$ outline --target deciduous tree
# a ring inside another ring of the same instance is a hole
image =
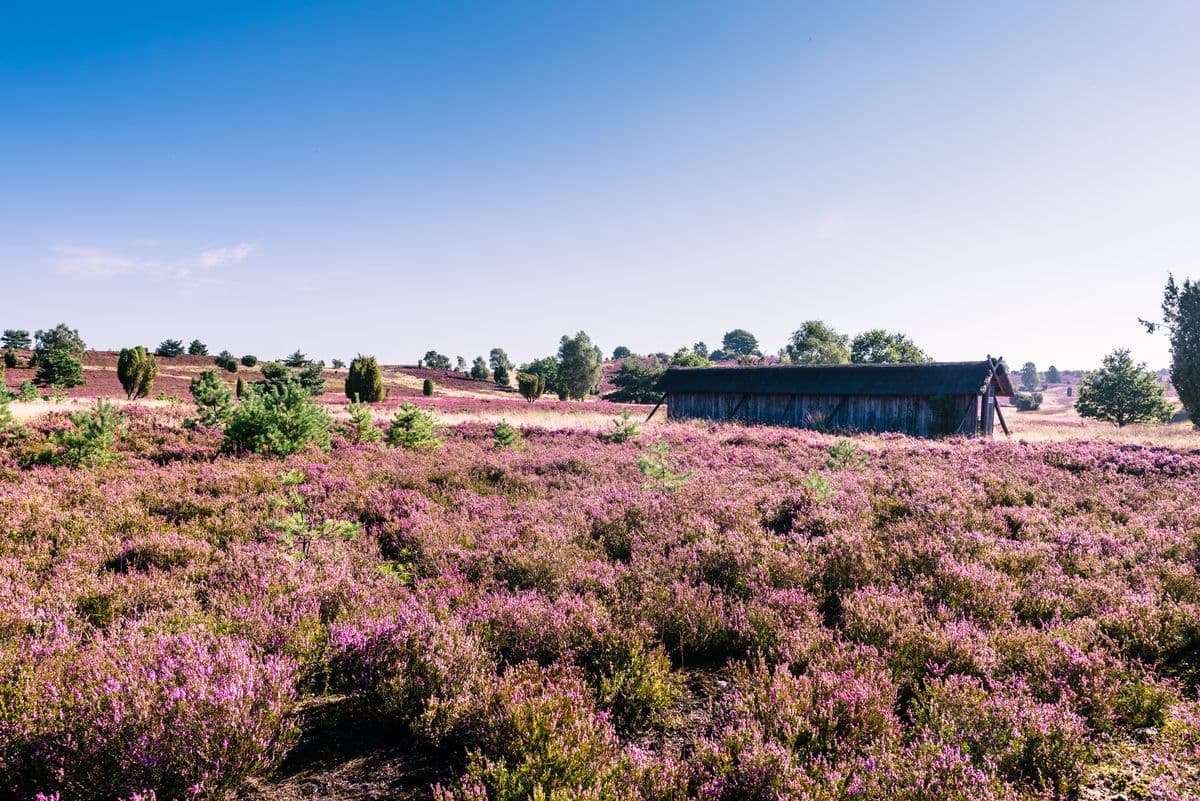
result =
[[[1166,423],[1172,417],[1172,407],[1166,399],[1163,387],[1158,383],[1156,374],[1145,369],[1145,364],[1135,364],[1128,349],[1117,349],[1104,358],[1102,368],[1086,376],[1081,383],[1075,405],[1077,412],[1082,416],[1113,423],[1119,427],[1134,423]]]

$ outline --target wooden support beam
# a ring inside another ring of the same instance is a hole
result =
[[[656,404],[647,417],[643,423],[648,423],[661,406],[667,397],[667,393],[663,393]]]
[[[995,413],[1006,436],[1010,436],[1010,432],[1005,421],[998,402],[993,401]]]
[[[796,396],[795,394],[790,394],[788,402],[782,414],[779,424],[783,425],[787,423],[790,414],[795,402]]]
[[[729,420],[732,421],[736,420],[738,411],[745,405],[749,397],[749,393],[745,393],[731,412],[729,416]]]

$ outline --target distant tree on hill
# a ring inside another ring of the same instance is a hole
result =
[[[18,361],[16,354],[12,349],[5,349],[3,352],[3,363],[6,368],[13,369],[17,367]]]
[[[841,364],[850,361],[849,336],[840,334],[822,320],[809,320],[793,333],[780,355],[786,361],[797,364]]]
[[[1152,334],[1162,327],[1169,333],[1172,357],[1170,379],[1184,408],[1190,416],[1194,425],[1200,428],[1200,281],[1185,279],[1181,286],[1176,283],[1172,275],[1165,286],[1162,306],[1163,322],[1157,323],[1140,320]]]
[[[374,403],[382,401],[385,396],[381,370],[375,357],[358,354],[351,362],[344,385],[345,395],[352,401],[364,403]]]
[[[422,394],[427,397],[434,395],[434,382],[429,378],[425,378],[422,387]]]
[[[487,362],[482,356],[478,356],[474,361],[470,373],[470,377],[475,380],[482,381],[487,381],[491,375]]]
[[[543,357],[524,364],[518,369],[522,372],[538,376],[542,379],[542,393],[548,392],[557,394],[559,390],[559,384],[558,375],[559,365],[556,357]]]
[[[189,345],[187,351],[188,355],[197,356],[204,356],[208,355],[208,350],[205,344],[198,339],[194,339]]]
[[[238,361],[228,350],[224,350],[214,358],[214,364],[231,373],[236,373],[238,368]]]
[[[118,378],[129,400],[147,397],[152,390],[158,370],[156,356],[147,353],[144,347],[125,348],[119,353],[117,369]]]
[[[208,427],[220,427],[226,422],[233,407],[233,394],[221,379],[215,370],[203,370],[199,376],[191,381],[190,390],[197,408],[198,419],[186,421],[193,425],[198,424]]]
[[[37,378],[43,385],[67,388],[82,385],[84,381],[81,361],[86,351],[86,345],[76,330],[61,323],[52,329],[36,331],[33,358],[33,362],[38,368]]]
[[[257,356],[250,354],[248,354],[241,357],[241,364],[246,367],[251,368],[257,365],[258,361]]]
[[[1040,384],[1040,377],[1036,365],[1032,362],[1025,362],[1021,370],[1021,386],[1024,391],[1031,392],[1037,390]]]
[[[185,349],[181,340],[171,339],[167,339],[160,343],[155,352],[156,356],[168,358],[178,357],[185,353]]]
[[[65,323],[61,323],[48,330],[38,330],[35,335],[34,358],[38,359],[52,351],[59,350],[66,352],[78,359],[82,359],[86,352],[86,345],[76,329],[69,328]]]
[[[1103,368],[1086,376],[1080,386],[1075,406],[1077,412],[1082,416],[1113,423],[1119,427],[1134,423],[1168,423],[1174,412],[1155,374],[1145,369],[1145,364],[1135,365],[1128,349],[1117,349],[1103,359]]]
[[[722,341],[722,347],[725,353],[733,355],[749,355],[758,352],[758,339],[746,329],[734,329],[725,334]]]
[[[1047,369],[1045,375],[1045,384],[1058,384],[1062,382],[1062,377],[1056,366],[1050,365]]]
[[[418,363],[418,367],[422,365],[428,368],[446,370],[450,369],[451,363],[448,357],[433,350],[428,350]]]
[[[1012,398],[1012,405],[1019,411],[1034,411],[1040,408],[1043,401],[1043,394],[1040,392],[1015,392]]]
[[[899,332],[891,333],[881,329],[874,329],[860,334],[854,338],[851,344],[850,361],[854,363],[920,363],[930,361],[929,357],[905,335]]]
[[[468,372],[468,366],[466,361],[463,356],[459,355],[460,356],[456,356],[455,371],[464,373]]]
[[[709,350],[705,342],[699,341],[694,343],[691,349],[692,354],[709,361]]]
[[[680,347],[672,356],[670,362],[671,366],[690,367],[697,367],[710,366],[714,363],[707,358],[699,355],[692,350]]]
[[[306,355],[298,349],[291,354],[283,359],[282,362],[285,366],[293,368],[299,368],[306,367],[311,363]]]
[[[496,384],[503,387],[508,387],[510,384],[510,371],[513,366],[506,352],[501,348],[493,348],[490,353],[489,358],[489,363]]]
[[[607,394],[604,399],[618,402],[637,403],[654,403],[661,394],[656,388],[657,383],[665,371],[665,367],[657,365],[648,365],[640,358],[632,357],[624,360],[616,374],[612,375],[611,382],[617,389]]]
[[[562,336],[558,353],[559,369],[559,385],[560,395],[563,391],[569,399],[582,400],[597,390],[602,374],[603,357],[601,351],[592,342],[589,336],[581,330],[574,337]]]
[[[729,355],[724,350],[719,349],[709,352],[709,359],[714,362],[719,362],[729,360]]]
[[[4,349],[13,350],[26,350],[31,348],[31,339],[28,330],[12,329],[5,329],[0,340],[0,344]]]
[[[343,369],[346,365],[344,361],[336,358],[331,361],[331,367],[336,370],[337,369]]]
[[[624,345],[615,347],[612,353],[612,360],[617,361],[625,359],[632,355],[632,351]]]

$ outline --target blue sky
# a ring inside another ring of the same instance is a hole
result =
[[[874,327],[904,330],[937,359],[995,356],[1067,367],[1092,367],[1111,348],[1124,345],[1156,367],[1168,363],[1166,342],[1143,333],[1135,318],[1155,313],[1167,274],[1200,276],[1200,48],[1200,3],[456,2],[411,2],[0,4],[0,276],[5,288],[0,327],[42,328],[67,320],[96,348],[200,337],[212,348],[276,357],[297,348],[326,359],[367,351],[389,361],[413,361],[429,348],[469,358],[500,345],[518,360],[551,353],[560,335],[584,328],[603,349],[666,350],[745,326],[772,352],[805,319],[822,318],[849,334]]]

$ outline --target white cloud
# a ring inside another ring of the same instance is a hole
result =
[[[136,274],[169,279],[191,279],[197,272],[218,269],[243,262],[255,251],[256,244],[244,243],[205,249],[196,254],[172,259],[165,259],[120,253],[67,243],[59,243],[52,248],[51,265],[60,272],[83,277],[104,278]]]

